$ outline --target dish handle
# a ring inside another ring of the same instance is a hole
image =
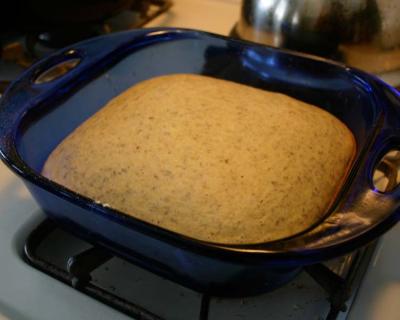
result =
[[[39,107],[50,100],[55,101],[63,99],[67,96],[66,92],[72,93],[117,63],[133,51],[146,46],[156,41],[167,40],[171,37],[177,38],[188,36],[181,30],[172,30],[168,28],[152,28],[112,34],[106,36],[90,39],[63,49],[39,61],[23,73],[6,90],[0,101],[1,112],[0,117],[0,149],[5,153],[11,150],[11,145],[6,141],[11,141],[14,133],[10,123],[17,123],[30,109]]]
[[[304,233],[278,242],[264,245],[263,249],[283,253],[291,258],[291,255],[300,256],[307,260],[309,255],[316,254],[323,260],[352,251],[377,238],[400,220],[400,93],[377,79],[375,85],[375,91],[380,91],[379,105],[383,111],[377,123],[375,132],[370,145],[365,149],[350,174],[349,182],[343,190],[332,210],[324,219]]]

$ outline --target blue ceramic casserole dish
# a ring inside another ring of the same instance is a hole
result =
[[[22,178],[33,196],[49,217],[61,226],[96,245],[107,248],[118,255],[163,276],[200,291],[218,295],[247,295],[267,290],[286,282],[303,266],[344,254],[365,244],[382,234],[399,219],[400,190],[382,194],[373,188],[372,173],[376,163],[386,151],[398,147],[400,140],[400,100],[396,91],[372,76],[341,65],[289,52],[193,30],[165,29],[144,29],[98,37],[69,47],[37,63],[12,84],[1,100],[0,111],[0,154],[3,161]],[[196,73],[229,80],[268,90],[280,92],[320,107],[335,115],[351,129],[357,141],[356,156],[349,175],[331,210],[319,224],[296,236],[278,241],[253,245],[224,245],[204,242],[177,234],[115,211],[69,190],[41,176],[41,169],[50,152],[76,127],[114,97],[137,82],[156,76],[171,73]],[[55,65],[70,60],[79,61],[69,72],[50,82],[36,80]]]

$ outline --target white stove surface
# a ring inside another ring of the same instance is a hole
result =
[[[1,162],[0,167],[0,320],[14,319],[18,320],[91,319],[130,319],[130,318],[58,281],[51,278],[23,262],[21,254],[27,231],[40,222],[44,217],[22,183]],[[400,304],[398,300],[400,296],[400,260],[397,246],[400,241],[400,224],[391,230],[381,239],[355,301],[347,317],[348,320],[364,319],[369,320],[400,320]],[[240,0],[176,0],[171,11],[151,22],[148,26],[170,26],[194,28],[227,35],[239,16]],[[294,304],[290,319],[312,319]],[[226,306],[226,313],[222,310],[215,319],[232,319],[232,306]],[[282,307],[281,301],[274,301],[276,309]],[[314,319],[319,319],[319,315],[315,312]],[[252,309],[251,304],[247,309]],[[240,315],[236,319],[241,319]]]

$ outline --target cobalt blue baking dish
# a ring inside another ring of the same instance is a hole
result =
[[[287,281],[297,273],[302,266],[338,256],[364,245],[382,234],[399,219],[400,190],[383,193],[373,188],[372,175],[377,161],[389,150],[398,148],[400,140],[400,100],[396,91],[374,77],[342,65],[289,52],[193,30],[157,28],[125,32],[94,38],[62,50],[35,64],[11,85],[1,100],[0,111],[0,152],[2,160],[21,178],[44,211],[59,225],[96,245],[107,248],[118,255],[163,276],[200,291],[216,295],[246,295],[269,290]],[[128,216],[88,199],[46,179],[40,173],[45,160],[53,149],[75,128],[112,98],[137,82],[156,76],[171,73],[196,73],[229,80],[268,90],[280,92],[323,108],[343,121],[352,130],[357,142],[356,156],[348,177],[330,212],[316,225],[301,234],[278,241],[253,245],[224,245],[204,242],[180,235]],[[60,65],[64,65],[65,73],[52,81],[50,76]]]

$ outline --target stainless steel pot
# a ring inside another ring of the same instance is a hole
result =
[[[370,72],[379,73],[400,68],[400,0],[256,0],[243,0],[240,19],[235,28],[235,33],[241,38],[270,45],[326,56],[337,59]]]

